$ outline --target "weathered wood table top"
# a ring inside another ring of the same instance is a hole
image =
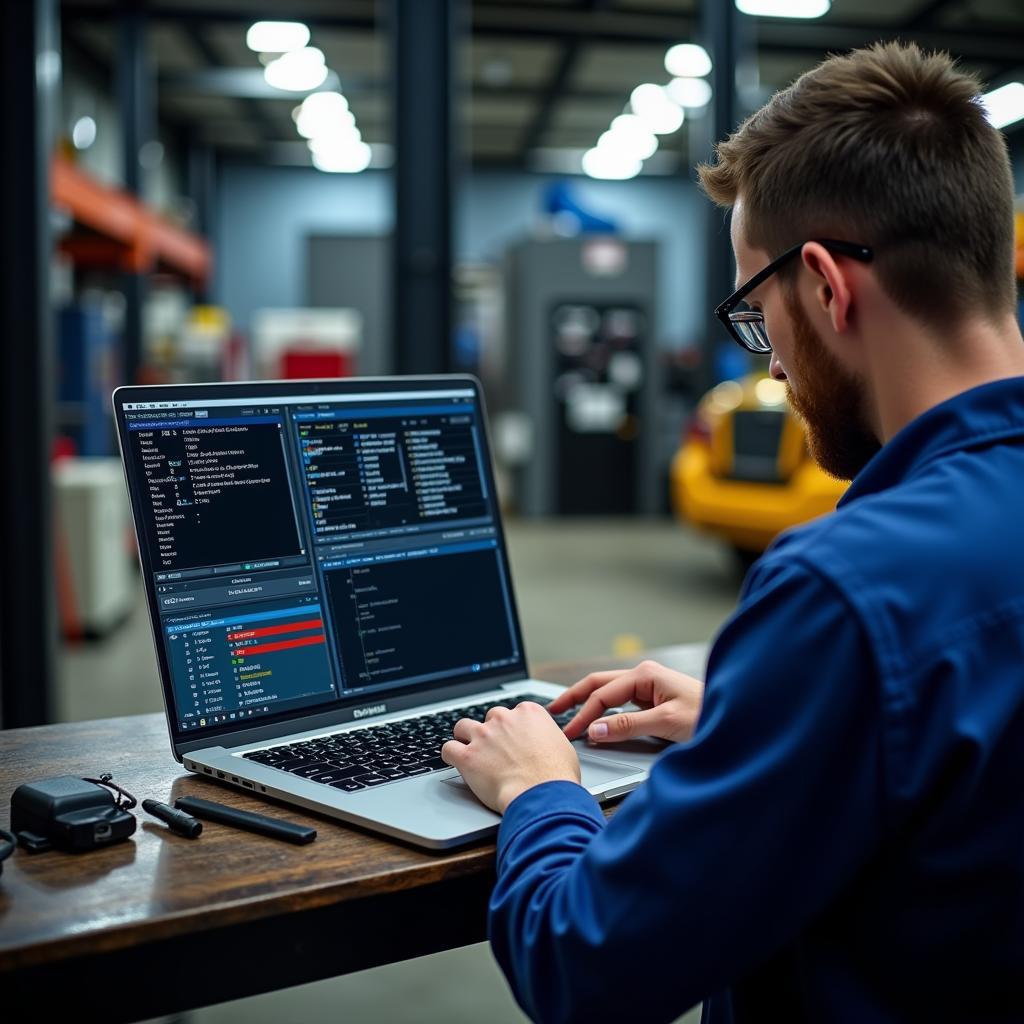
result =
[[[423,851],[287,805],[275,805],[186,772],[171,755],[164,715],[152,714],[0,732],[0,822],[8,826],[11,792],[23,782],[55,775],[98,776],[105,771],[140,800],[149,797],[171,804],[182,795],[201,796],[244,809],[269,813],[318,828],[318,839],[308,846],[296,846],[207,822],[199,841],[180,837],[139,809],[137,831],[130,840],[87,854],[17,852],[4,863],[0,884],[0,986],[8,1009],[44,986],[85,983],[91,977],[118,978],[124,1008],[106,1019],[136,1020],[357,970],[484,939],[487,897],[493,882],[494,844],[489,842],[443,854]],[[592,669],[635,663],[636,658],[561,662],[535,666],[535,677],[568,684]],[[696,676],[703,673],[705,646],[684,645],[646,654]],[[188,957],[190,985],[173,984],[176,957]]]

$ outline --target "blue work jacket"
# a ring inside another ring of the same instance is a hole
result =
[[[669,1021],[703,999],[705,1022],[1024,1021],[1024,377],[973,388],[927,411],[892,438],[858,475],[835,512],[779,538],[748,574],[737,609],[718,634],[709,657],[704,705],[692,740],[667,748],[644,785],[627,797],[609,823],[584,788],[559,780],[521,794],[505,812],[498,840],[498,879],[490,905],[489,939],[520,1005],[536,1022]]]

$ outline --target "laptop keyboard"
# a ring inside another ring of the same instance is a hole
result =
[[[460,718],[469,718],[482,721],[490,709],[496,707],[512,708],[524,700],[545,704],[552,698],[533,695],[515,695],[502,700],[455,708],[394,722],[318,737],[297,743],[249,752],[243,755],[246,759],[348,792],[353,792],[406,778],[423,775],[450,768],[440,757],[440,749],[452,736],[452,729]],[[554,718],[559,725],[567,724],[574,712],[568,712]]]

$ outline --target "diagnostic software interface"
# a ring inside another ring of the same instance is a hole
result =
[[[158,604],[161,631],[181,730],[218,728],[298,709],[324,710],[341,700],[513,666],[520,660],[509,582],[486,465],[485,441],[473,390],[456,388],[436,391],[125,403],[129,466]]]

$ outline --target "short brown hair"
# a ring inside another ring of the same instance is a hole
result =
[[[773,255],[813,237],[832,237],[869,245],[875,250],[875,269],[882,286],[903,309],[927,323],[957,322],[967,314],[1002,315],[1015,304],[1012,171],[1004,138],[985,118],[976,78],[957,69],[948,53],[926,53],[914,44],[884,43],[829,58],[778,93],[716,148],[716,162],[698,167],[699,179],[710,198],[724,207],[743,197],[747,242]]]

